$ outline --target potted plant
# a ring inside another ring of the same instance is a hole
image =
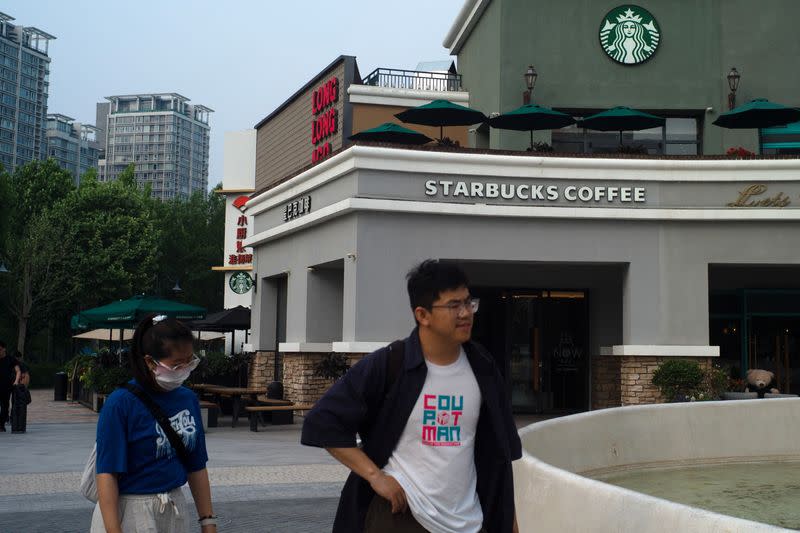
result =
[[[703,381],[704,374],[700,366],[696,361],[683,359],[670,359],[661,364],[653,374],[652,382],[661,392],[668,402],[689,401]]]
[[[314,365],[314,375],[325,379],[333,381],[337,380],[341,377],[348,371],[349,367],[347,359],[341,354],[332,352],[332,353],[327,354]]]

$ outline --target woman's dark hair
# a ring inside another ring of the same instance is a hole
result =
[[[158,315],[150,314],[141,321],[135,331],[131,351],[130,360],[132,375],[137,381],[152,391],[157,392],[161,390],[156,383],[153,372],[148,367],[144,357],[149,354],[153,359],[158,360],[170,357],[175,347],[187,343],[192,344],[194,340],[192,333],[183,323],[173,318],[165,318],[154,324],[153,319]]]
[[[437,260],[428,259],[413,268],[407,275],[407,287],[411,308],[421,307],[430,310],[432,305],[439,297],[441,292],[468,286],[468,280],[466,275],[458,265],[451,263],[441,262]]]

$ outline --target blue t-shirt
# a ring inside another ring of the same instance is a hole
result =
[[[96,473],[118,473],[119,494],[152,494],[166,492],[181,486],[187,482],[187,472],[160,426],[145,405],[128,390],[118,389],[109,396],[103,406],[97,425],[97,441]],[[148,393],[170,420],[173,428],[181,436],[189,454],[189,472],[195,472],[204,469],[208,460],[199,402],[195,394],[184,386],[170,392]]]

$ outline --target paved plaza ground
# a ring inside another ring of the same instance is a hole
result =
[[[209,467],[216,513],[221,517],[219,532],[273,532],[277,533],[329,531],[347,471],[323,451],[299,445],[300,425],[262,427],[258,433],[250,432],[246,419],[241,419],[238,428],[230,428],[230,418],[221,418],[219,427],[210,429],[207,434],[207,444],[210,458]],[[94,506],[77,492],[78,481],[94,440],[97,415],[87,408],[73,402],[53,402],[53,390],[33,391],[33,403],[29,406],[28,431],[24,434],[0,433],[0,533],[87,532]]]
[[[330,531],[340,491],[348,471],[322,450],[299,445],[301,425],[261,427],[258,433],[250,432],[246,418],[241,419],[237,428],[230,428],[230,418],[222,417],[219,427],[207,430],[207,444],[210,460],[208,465],[216,514],[220,517],[219,532],[256,533],[297,533]],[[89,527],[93,506],[76,491],[80,476],[94,441],[97,415],[79,404],[70,402],[53,402],[53,390],[33,391],[33,401],[29,408],[27,433],[23,434],[0,433],[0,533],[24,533],[87,532]],[[519,417],[517,423],[521,427],[542,417]],[[187,498],[192,501],[186,487]]]

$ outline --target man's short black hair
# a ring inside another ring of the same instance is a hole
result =
[[[412,310],[418,307],[422,307],[429,310],[443,291],[453,290],[468,286],[467,276],[459,266],[455,264],[428,259],[413,268],[407,275],[407,288]]]
[[[5,342],[6,341],[0,340],[0,348],[6,349],[7,347],[7,346]]]

